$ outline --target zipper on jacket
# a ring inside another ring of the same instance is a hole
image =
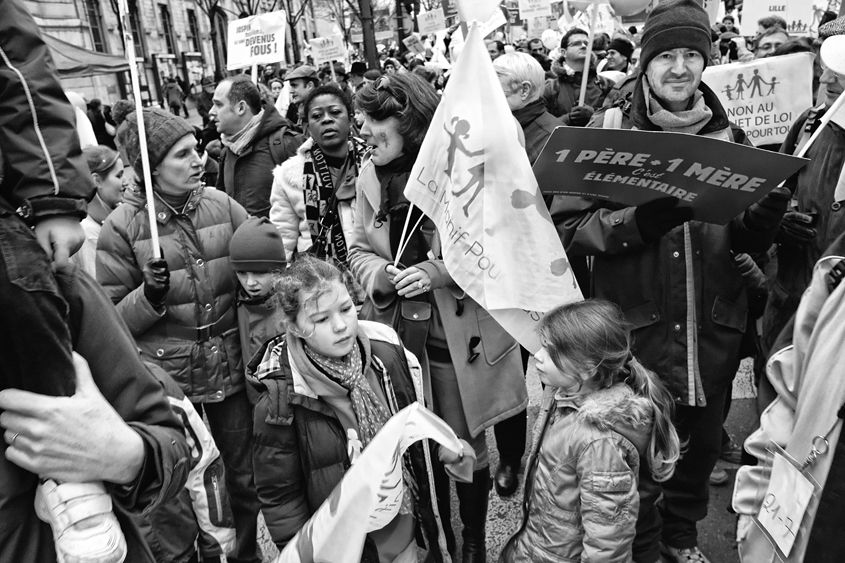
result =
[[[212,487],[214,494],[217,512],[218,522],[223,520],[222,508],[222,504],[219,489],[217,471],[213,468],[211,468],[211,477]]]

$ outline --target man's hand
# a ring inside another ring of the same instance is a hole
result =
[[[574,106],[569,113],[569,121],[571,126],[586,126],[592,117],[594,110],[591,106]]]
[[[53,271],[69,268],[69,258],[79,250],[84,242],[85,236],[79,220],[75,217],[67,216],[49,216],[37,222],[34,229],[37,240],[53,263]]]
[[[76,373],[76,393],[70,397],[53,397],[15,389],[0,391],[0,426],[5,429],[4,438],[9,445],[5,454],[7,459],[26,470],[45,478],[52,478],[62,482],[104,481],[119,484],[130,483],[137,477],[144,463],[145,447],[142,439],[120,416],[101,394],[94,381],[87,363],[80,355],[73,353]]]
[[[812,242],[816,239],[817,234],[816,230],[813,226],[815,220],[813,216],[803,213],[795,211],[785,213],[779,227],[779,231],[775,238],[775,242],[782,245],[797,247],[803,247]]]

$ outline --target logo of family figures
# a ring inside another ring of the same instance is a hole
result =
[[[729,100],[745,100],[746,92],[749,100],[758,97],[768,96],[774,94],[776,87],[779,83],[776,77],[771,77],[770,81],[764,80],[760,73],[759,69],[755,69],[752,76],[746,81],[743,73],[737,74],[737,81],[733,86],[729,85],[725,85],[724,92]],[[768,86],[768,91],[763,88]]]

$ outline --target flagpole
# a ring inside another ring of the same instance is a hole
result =
[[[820,119],[819,125],[813,134],[796,156],[800,158],[804,157],[810,147],[815,141],[821,133],[822,131],[845,102],[845,91],[838,96],[836,100]]]
[[[149,158],[147,147],[147,139],[143,115],[143,111],[137,63],[128,10],[127,0],[118,0],[118,5],[123,32],[125,54],[128,61],[134,100],[143,173],[143,180],[146,197],[153,257],[156,261],[161,258],[158,229],[156,220],[155,203]]]
[[[592,50],[594,35],[594,31],[596,23],[596,17],[598,9],[598,4],[593,1],[587,9],[591,8],[590,23],[588,33],[588,41],[586,57],[584,63],[584,67],[582,72],[581,89],[580,89],[578,105],[583,106],[585,102],[586,91],[589,78],[589,71],[591,60]]]

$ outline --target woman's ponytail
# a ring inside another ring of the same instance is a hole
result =
[[[628,385],[639,395],[647,398],[652,405],[654,413],[654,421],[647,451],[647,458],[654,479],[659,482],[668,480],[673,474],[676,462],[680,459],[681,444],[672,420],[674,409],[674,403],[669,393],[654,373],[643,366],[635,357],[631,356],[627,364],[630,375],[627,381]]]

